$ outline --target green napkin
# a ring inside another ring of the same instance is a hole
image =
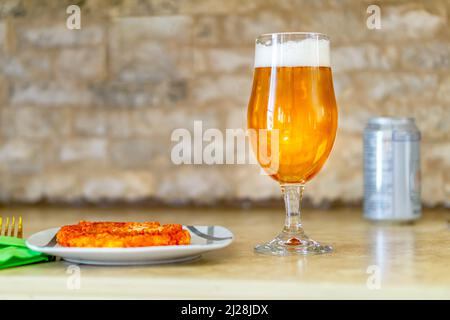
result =
[[[20,238],[5,236],[0,236],[0,269],[30,264],[40,262],[44,262],[52,260],[51,256],[28,249],[25,243],[25,240]]]

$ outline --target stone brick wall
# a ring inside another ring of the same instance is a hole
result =
[[[422,133],[422,172],[423,202],[428,205],[450,204],[450,0],[411,1],[303,0],[63,0],[0,0],[0,202],[81,201],[96,202],[106,200],[131,201],[154,199],[175,203],[246,200],[257,201],[279,197],[278,185],[267,177],[260,176],[257,166],[229,165],[173,165],[170,160],[170,135],[173,129],[183,127],[192,129],[194,120],[203,120],[203,127],[222,128],[245,127],[245,109],[251,89],[254,39],[258,34],[279,31],[316,31],[328,34],[332,41],[332,64],[340,117],[337,140],[330,158],[323,170],[307,187],[306,196],[316,205],[335,201],[347,203],[360,202],[362,194],[362,129],[367,118],[374,115],[390,115],[415,116]],[[81,30],[66,29],[67,8],[71,3],[81,6]],[[376,3],[381,9],[381,30],[371,30],[366,27],[367,6]]]

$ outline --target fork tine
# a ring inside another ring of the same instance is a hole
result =
[[[17,237],[19,238],[23,238],[23,229],[22,216],[19,216],[18,227]]]
[[[12,216],[11,227],[9,235],[12,237],[16,236],[15,235],[15,216]]]
[[[4,230],[4,236],[8,236],[9,224],[9,217],[6,217],[5,225]]]

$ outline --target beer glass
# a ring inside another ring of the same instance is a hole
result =
[[[248,108],[247,120],[249,131],[255,133],[250,135],[252,147],[259,163],[268,175],[280,183],[286,207],[286,216],[284,228],[273,240],[256,246],[255,251],[259,253],[286,256],[284,255],[329,253],[333,250],[331,246],[322,244],[309,238],[303,230],[300,216],[301,202],[305,184],[317,174],[327,159],[334,143],[337,127],[337,109],[334,92],[330,64],[329,39],[326,35],[315,33],[296,33],[278,33],[261,35],[256,40],[253,86]]]

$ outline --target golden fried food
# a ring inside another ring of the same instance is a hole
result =
[[[178,245],[186,245],[190,243],[191,236],[187,230],[182,229],[182,225],[178,224],[168,224],[162,225],[158,222],[97,222],[81,221],[77,224],[64,226],[58,231],[56,238],[59,245],[67,247],[136,247],[155,246]]]

